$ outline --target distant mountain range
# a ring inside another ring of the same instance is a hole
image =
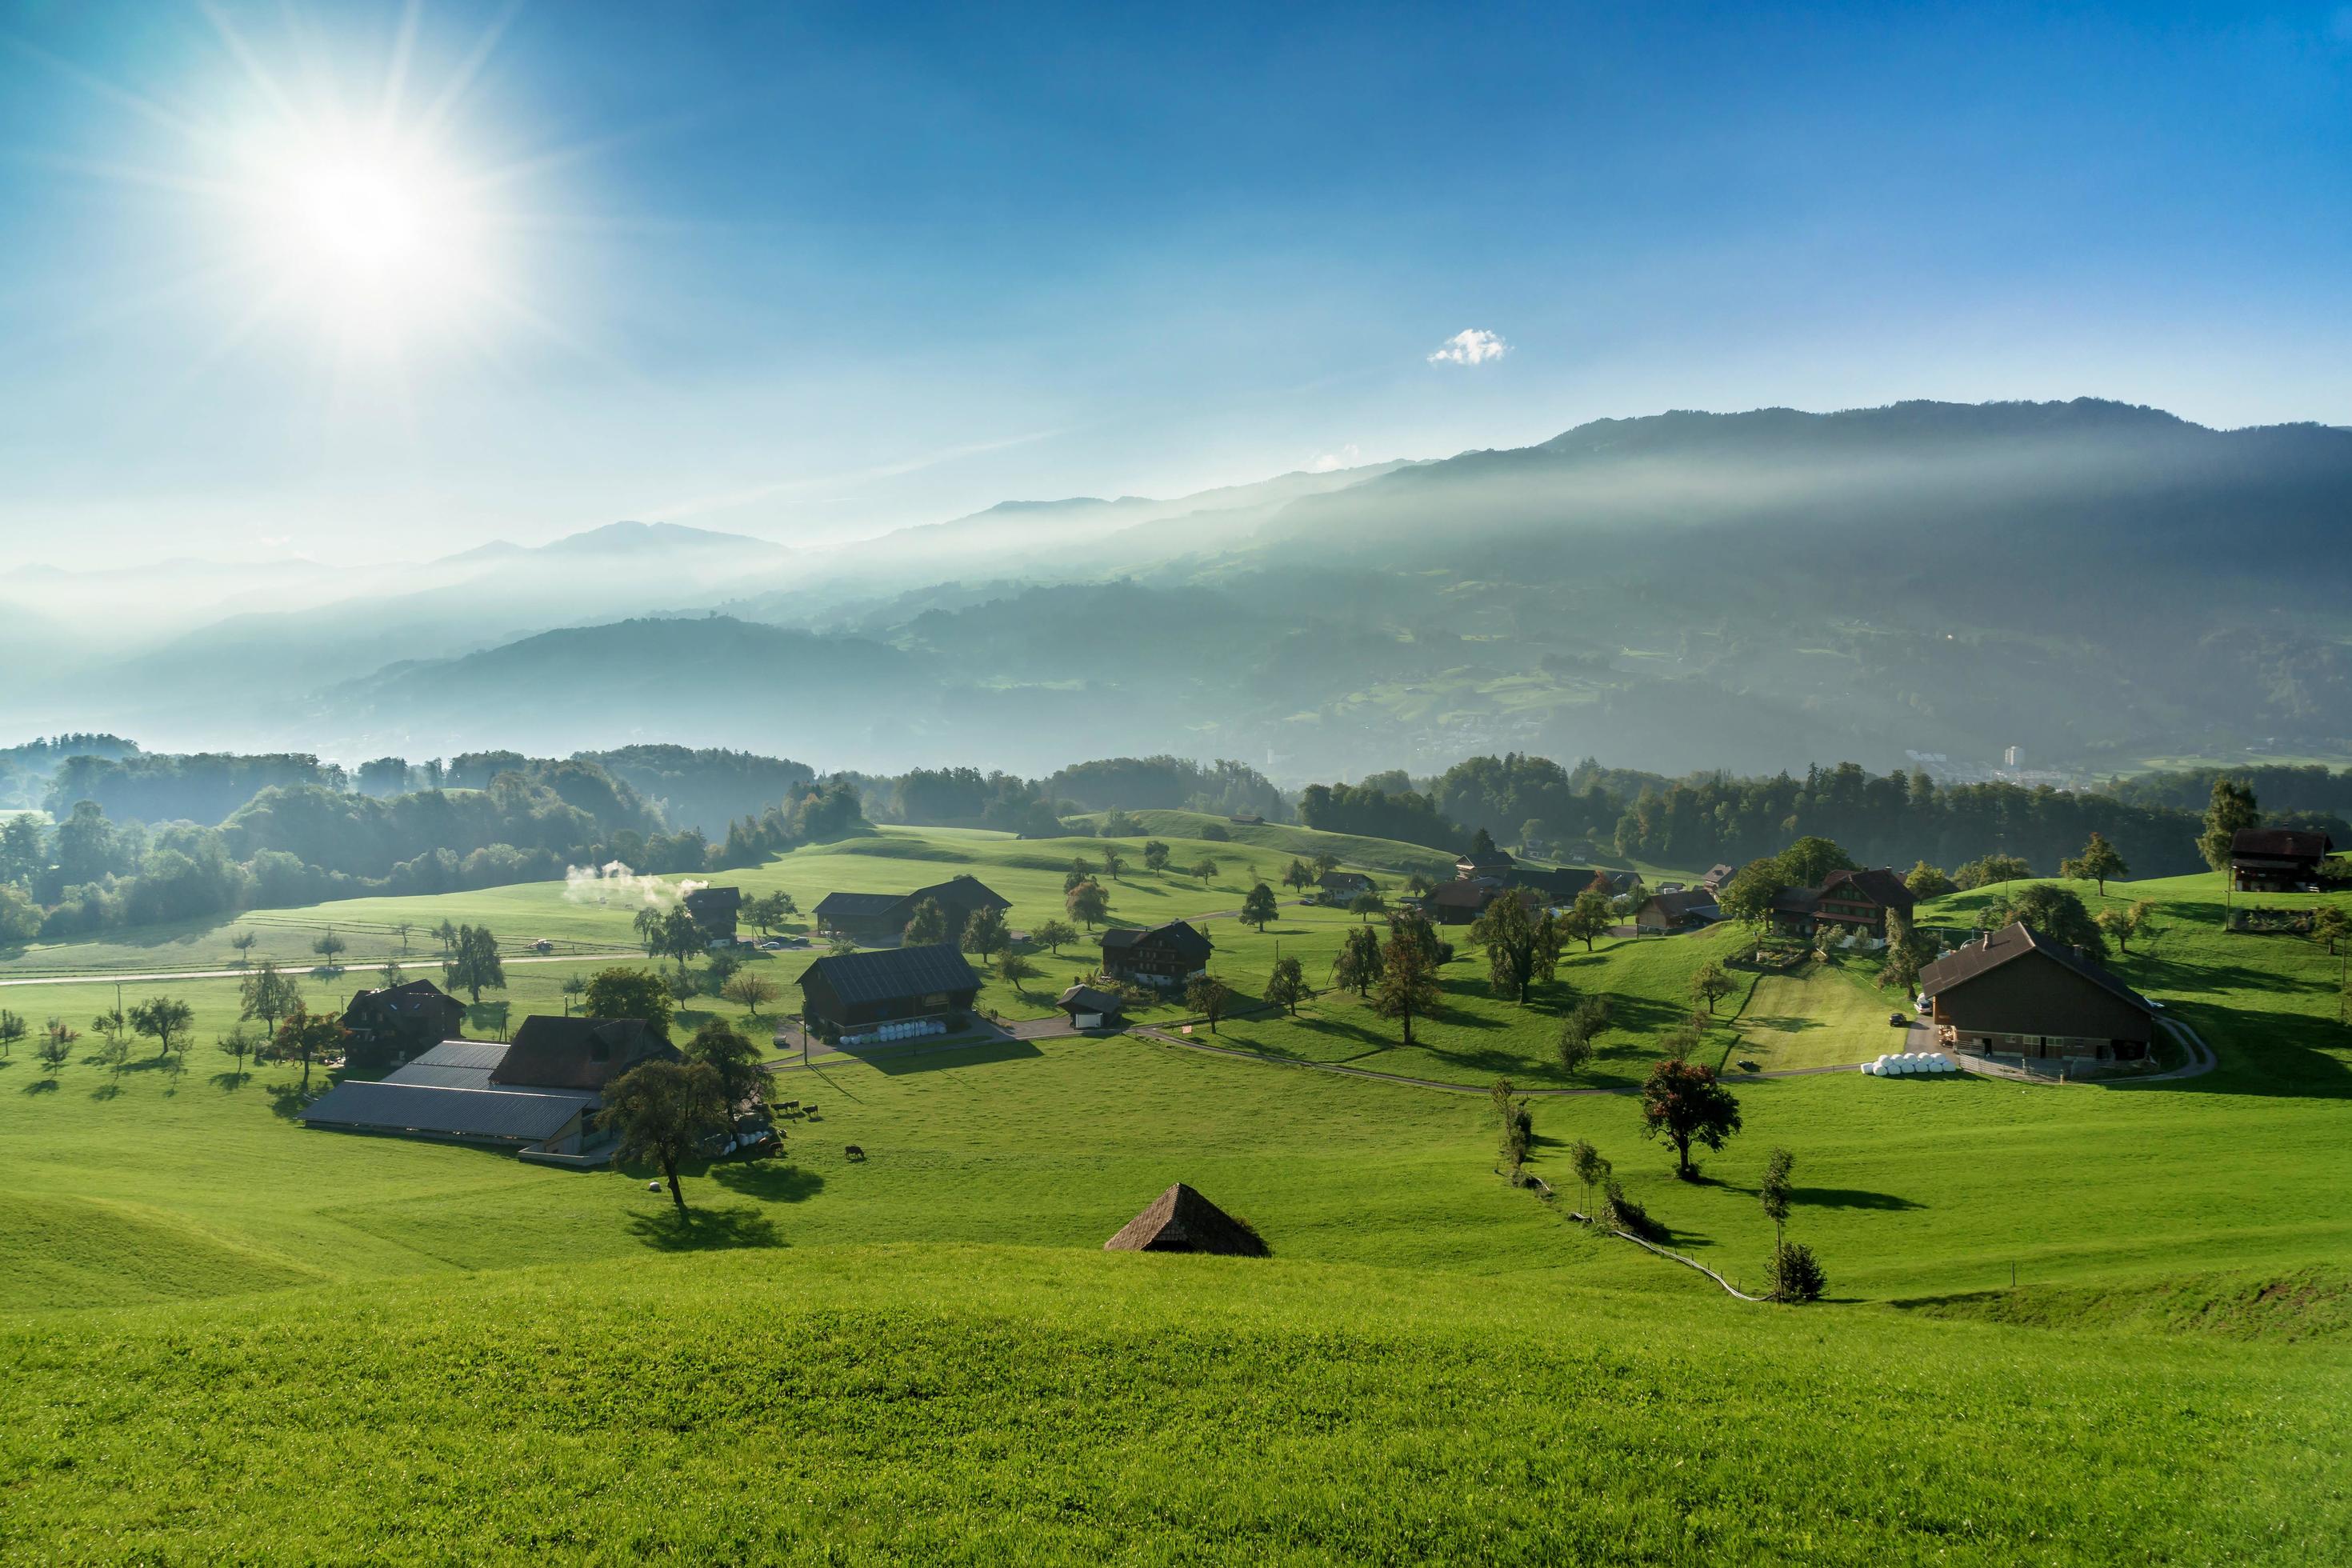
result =
[[[257,582],[276,609],[222,614],[131,649],[89,637],[35,639],[53,658],[0,689],[0,722],[14,730],[115,727],[154,745],[291,743],[345,756],[497,743],[562,749],[647,738],[752,747],[846,767],[964,762],[1031,770],[1124,749],[1234,756],[1290,777],[1439,766],[1468,752],[1517,748],[1661,769],[1768,769],[1839,756],[1892,767],[1914,751],[1990,763],[2007,744],[2059,769],[2105,770],[2147,756],[2242,747],[2352,755],[2352,621],[2337,546],[2352,526],[2352,433],[2315,425],[2216,432],[2144,407],[2082,401],[1600,419],[1533,447],[1277,478],[1178,498],[1020,501],[839,549],[802,551],[669,523],[616,523],[536,548],[499,543],[410,567]]]

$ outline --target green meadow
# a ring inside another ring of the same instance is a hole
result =
[[[1863,1060],[1887,1047],[1894,1007],[1858,957],[1740,978],[1704,1037],[1740,1098],[1745,1129],[1684,1184],[1623,1091],[1538,1098],[1533,1166],[1559,1194],[1551,1203],[1498,1178],[1486,1097],[1315,1070],[1338,1064],[1462,1085],[1623,1090],[1691,1009],[1691,971],[1743,948],[1740,932],[1580,944],[1528,1006],[1493,998],[1467,937],[1415,1047],[1346,994],[1192,1032],[1239,1057],[1133,1036],[825,1057],[776,1074],[778,1096],[814,1103],[777,1163],[690,1171],[682,1224],[640,1171],[551,1171],[485,1151],[304,1131],[294,1067],[235,1067],[210,1042],[236,1016],[234,978],[125,984],[191,1001],[198,1037],[183,1059],[139,1044],[119,1074],[78,1050],[51,1076],[21,1041],[1,1066],[0,1560],[733,1557],[759,1561],[2336,1562],[2352,1534],[2352,1034],[2338,1020],[2338,959],[2301,938],[2227,934],[2210,877],[2111,886],[2111,900],[2155,900],[2160,933],[2115,963],[2216,1047],[2215,1072],[2134,1087],[1756,1074]],[[10,956],[11,977],[219,964],[247,923],[297,960],[318,930],[430,929],[444,918],[625,952],[631,911],[550,884],[424,900],[367,900]],[[1146,824],[1214,879],[1129,871],[1108,886],[1118,920],[1203,919],[1228,983],[1253,997],[1280,949],[1319,983],[1352,916],[1289,902],[1262,933],[1229,914],[1310,838],[1184,839],[1177,814]],[[747,891],[898,890],[969,869],[1012,900],[1016,930],[1060,911],[1063,868],[1101,843],[895,829],[725,876]],[[1793,1236],[1822,1258],[1830,1299],[1801,1309],[1740,1303],[1694,1272],[1570,1222],[1573,1142],[1590,1139],[1684,1252],[1754,1288],[1772,1243],[1756,1183],[1774,1144],[1797,1153]],[[1102,1240],[1177,1179],[1252,1221],[1276,1249],[1269,1261],[1103,1254]],[[1597,1062],[1570,1079],[1551,1056],[1562,1007],[1595,992],[1615,1010]],[[114,984],[0,986],[0,1007],[86,1023]],[[509,965],[510,1017],[562,1007],[561,979],[605,960]],[[982,1004],[1026,1018],[1092,961],[1082,942],[1021,990],[992,981]],[[1342,855],[1391,886],[1426,852],[1392,845]],[[344,973],[304,980],[331,1005],[384,953],[353,945]],[[1957,931],[1985,895],[1955,895],[1925,917]],[[792,950],[758,962],[787,984],[811,955]]]

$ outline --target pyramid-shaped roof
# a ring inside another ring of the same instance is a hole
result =
[[[1269,1257],[1269,1248],[1256,1234],[1189,1185],[1179,1183],[1169,1188],[1105,1244],[1105,1250],[1187,1252],[1250,1257]]]

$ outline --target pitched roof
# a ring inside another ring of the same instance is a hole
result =
[[[1269,1248],[1258,1236],[1190,1186],[1180,1183],[1167,1189],[1138,1215],[1105,1243],[1105,1250],[1166,1251],[1253,1257],[1269,1257]]]
[[[1318,886],[1329,892],[1360,892],[1370,890],[1374,887],[1373,879],[1364,873],[1342,870],[1332,870],[1321,874],[1318,880]]]
[[[1124,1000],[1117,994],[1082,984],[1074,984],[1062,993],[1057,1001],[1057,1005],[1064,1011],[1096,1013],[1108,1016],[1123,1011]]]
[[[1461,907],[1481,910],[1502,891],[1500,886],[1494,879],[1458,879],[1437,886],[1427,898],[1430,904],[1444,907]]]
[[[393,986],[362,990],[354,994],[346,1007],[373,1005],[396,1015],[419,1013],[428,1008],[441,1008],[461,1005],[431,980],[420,978]]]
[[[2333,850],[2332,839],[2326,832],[2315,829],[2265,828],[2237,829],[2232,836],[2231,849],[2233,858],[2242,856],[2287,858],[2323,858]]]
[[[2016,922],[1947,953],[1922,968],[1918,983],[1920,994],[1931,997],[1944,994],[2007,963],[2034,953],[2049,959],[2142,1011],[2154,1011],[2147,1001],[2115,974],[2072,946],[2031,930],[2021,922]]]
[[[1101,944],[1106,951],[1119,951],[1148,944],[1174,946],[1179,952],[1205,958],[1214,948],[1207,935],[1180,919],[1150,929],[1115,928],[1103,932]]]
[[[813,977],[820,976],[844,1005],[856,1005],[936,993],[977,990],[981,980],[953,944],[940,943],[827,956],[818,959],[803,973],[800,983],[805,989]]]
[[[458,1040],[442,1042],[386,1076],[383,1081],[429,1086],[481,1089],[492,1088],[491,1078],[510,1047],[503,1044]]]
[[[813,913],[820,918],[857,920],[885,918],[898,908],[904,895],[885,893],[835,891],[829,893],[816,904]]]
[[[1011,908],[1011,902],[969,874],[962,874],[943,882],[919,889],[904,896],[911,913],[912,905],[927,897],[958,904],[969,909],[990,907],[1003,910]]]
[[[525,1018],[499,1066],[492,1071],[491,1081],[500,1087],[598,1090],[637,1060],[663,1047],[642,1020],[532,1016]]]
[[[1774,896],[1770,907],[1775,912],[1792,913],[1810,913],[1817,907],[1821,898],[1821,889],[1809,888],[1788,888]]]
[[[527,1142],[541,1141],[555,1136],[597,1098],[592,1093],[573,1091],[518,1090],[349,1080],[340,1084],[301,1112],[300,1119],[308,1125],[398,1131],[404,1131]]]
[[[1736,874],[1734,868],[1725,862],[1713,865],[1701,879],[1703,884],[1717,888]]]
[[[740,889],[730,886],[719,887],[715,886],[698,889],[685,895],[683,901],[689,910],[698,916],[706,912],[732,911],[740,906],[742,897]]]
[[[1719,911],[1717,895],[1701,889],[1656,893],[1643,902],[1643,909],[1655,905],[1661,913],[1673,917],[1695,914],[1711,914]]]
[[[1890,867],[1851,870],[1833,870],[1825,877],[1816,897],[1857,894],[1882,908],[1890,908],[1908,913],[1916,904],[1916,897]]]

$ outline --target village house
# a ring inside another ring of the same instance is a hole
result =
[[[1568,867],[1548,868],[1532,866],[1522,862],[1514,867],[1507,879],[1510,885],[1532,889],[1542,895],[1549,904],[1567,905],[1591,885],[1593,873],[1591,868]]]
[[[1773,900],[1771,915],[1775,926],[1800,936],[1856,934],[1884,941],[1889,910],[1909,919],[1917,901],[1900,878],[1889,868],[1831,871],[1819,888],[1786,889]]]
[[[2333,852],[2332,838],[2323,831],[2314,829],[2252,828],[2236,830],[2231,841],[2230,868],[2234,889],[2243,891],[2292,891],[2317,886],[2326,858]]]
[[[1101,941],[1104,973],[1110,977],[1165,991],[1181,990],[1189,981],[1203,973],[1214,946],[1207,936],[1181,920],[1147,930],[1120,928],[1104,931]]]
[[[1699,880],[1698,886],[1707,891],[1719,894],[1724,887],[1736,873],[1735,868],[1724,863],[1716,863]]]
[[[1496,878],[1460,879],[1439,885],[1421,900],[1423,910],[1433,923],[1441,925],[1463,925],[1474,922],[1490,902],[1503,892],[1503,883]]]
[[[1515,859],[1508,852],[1490,845],[1486,847],[1466,852],[1455,860],[1456,878],[1466,879],[1490,878],[1499,879],[1508,876],[1516,863]]]
[[[429,980],[420,979],[392,986],[358,992],[348,1003],[342,1015],[343,1026],[352,1037],[349,1055],[353,1063],[380,1066],[416,1055],[462,1033],[465,1018],[464,1005]]]
[[[709,942],[732,942],[738,935],[738,918],[742,900],[740,889],[734,887],[703,887],[688,892],[682,900],[685,908]]]
[[[1321,902],[1328,906],[1345,908],[1360,896],[1377,891],[1376,885],[1371,878],[1362,873],[1335,869],[1322,874],[1318,879],[1318,894]]]
[[[2148,1002],[2083,951],[2014,923],[1950,951],[1921,970],[1919,1008],[1946,1045],[1967,1051],[2089,1061],[2126,1061],[2146,1058],[2154,1037],[2156,1014]]]
[[[1701,889],[1661,891],[1646,899],[1634,911],[1632,923],[1641,931],[1671,933],[1700,929],[1721,919],[1721,911],[1714,893]]]
[[[1118,1027],[1123,1022],[1124,1001],[1116,994],[1081,984],[1066,988],[1057,999],[1056,1007],[1070,1018],[1073,1026],[1080,1031]]]
[[[820,957],[801,976],[803,1018],[813,1027],[841,1030],[968,1012],[974,1005],[981,980],[954,943],[939,943]]]
[[[937,902],[946,915],[950,933],[959,933],[971,914],[983,908],[1008,910],[1011,902],[968,874],[902,894],[830,892],[811,911],[818,931],[841,935],[871,946],[899,941],[917,907],[927,899]]]

